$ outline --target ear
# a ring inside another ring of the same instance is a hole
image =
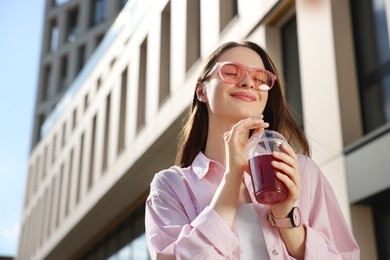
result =
[[[197,97],[200,102],[206,102],[207,100],[207,98],[205,94],[205,87],[203,83],[201,82],[197,82],[196,87],[196,93]]]

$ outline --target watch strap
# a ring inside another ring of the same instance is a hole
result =
[[[272,226],[277,227],[284,228],[293,227],[292,223],[290,218],[285,218],[279,219],[272,216],[272,213],[269,217],[269,220]]]
[[[268,217],[269,223],[270,221],[271,226],[283,228],[296,227],[300,226],[300,215],[299,218],[299,223],[297,224],[293,224],[295,223],[293,217],[294,219],[294,211],[298,212],[299,215],[300,213],[300,212],[299,208],[295,207],[294,206],[286,218],[275,218],[272,214],[272,212],[269,213]]]

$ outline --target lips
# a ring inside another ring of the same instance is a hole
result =
[[[255,96],[247,92],[233,92],[235,93],[230,93],[230,97],[231,96],[234,98],[240,99],[240,100],[248,102],[255,102],[257,100]]]

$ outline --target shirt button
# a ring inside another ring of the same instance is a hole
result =
[[[272,253],[274,255],[278,255],[278,251],[277,250],[273,250]]]

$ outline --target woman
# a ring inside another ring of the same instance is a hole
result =
[[[288,109],[274,65],[264,50],[256,44],[251,42],[238,43],[230,42],[221,46],[211,54],[197,82],[193,101],[188,120],[182,131],[177,158],[177,165],[156,174],[151,184],[150,194],[146,203],[146,214],[145,219],[148,248],[153,259],[335,259],[359,259],[359,248],[349,229],[338,204],[334,192],[320,170],[309,157],[309,147],[306,138],[293,119]],[[285,201],[269,205],[259,204],[254,197],[247,161],[244,156],[243,150],[252,131],[262,131],[266,128],[277,131],[286,137],[291,146],[282,145],[282,152],[273,154],[272,167],[277,170],[276,177],[287,187],[288,196]],[[297,212],[300,208],[301,220],[294,224],[293,213]],[[286,221],[287,225],[276,224],[269,219]]]

